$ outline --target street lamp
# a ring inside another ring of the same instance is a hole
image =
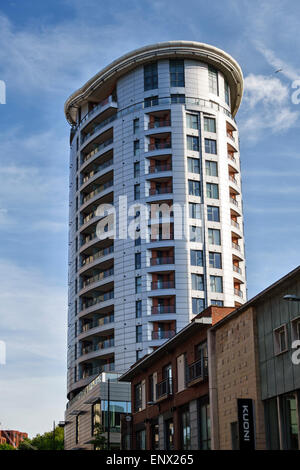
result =
[[[288,294],[284,296],[283,299],[289,301],[300,302],[300,297],[295,295],[289,294]]]

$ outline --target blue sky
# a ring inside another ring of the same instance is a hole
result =
[[[292,83],[300,74],[299,53],[300,41],[299,30],[300,4],[283,0],[228,0],[211,2],[196,0],[186,2],[159,0],[116,0],[110,3],[102,0],[33,0],[13,1],[0,1],[0,79],[7,83],[7,105],[0,105],[0,238],[0,339],[7,342],[7,365],[0,367],[0,421],[4,428],[14,428],[34,434],[50,429],[53,420],[62,419],[65,406],[67,279],[68,179],[68,145],[69,129],[63,114],[63,103],[72,92],[103,67],[124,53],[149,43],[178,39],[210,43],[227,51],[241,64],[245,78],[245,96],[237,119],[240,130],[249,298],[299,264],[300,204],[300,157],[299,142],[300,104],[292,104]]]

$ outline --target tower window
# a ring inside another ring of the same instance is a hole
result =
[[[153,62],[144,66],[144,91],[150,90],[159,88],[158,87],[158,75],[157,62]]]
[[[170,68],[170,86],[173,87],[183,87],[185,86],[184,73],[184,60],[170,60],[169,64]]]
[[[209,88],[209,92],[214,94],[219,95],[218,77],[218,73],[217,70],[212,67],[208,67],[208,74]]]

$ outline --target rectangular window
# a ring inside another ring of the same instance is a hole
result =
[[[134,178],[136,178],[140,176],[140,162],[135,162],[134,165]]]
[[[192,276],[192,289],[195,290],[204,291],[204,282],[203,275],[193,273]]]
[[[135,269],[141,269],[141,253],[135,253]]]
[[[223,268],[222,267],[221,253],[209,252],[209,267],[219,269]]]
[[[153,106],[157,106],[159,103],[158,96],[150,96],[152,97],[145,98],[144,102],[144,106],[145,108]]]
[[[134,387],[134,411],[137,412],[142,410],[142,385],[143,384],[139,383]]]
[[[172,94],[171,97],[171,104],[184,104],[185,102],[185,95],[183,94]]]
[[[170,419],[165,421],[164,426],[165,430],[164,434],[165,438],[165,449],[168,450],[174,450],[174,428],[173,419]]]
[[[216,229],[208,229],[208,240],[210,244],[217,245],[221,245],[221,241],[220,230]]]
[[[189,217],[193,219],[201,219],[201,205],[198,203],[189,203]]]
[[[158,87],[158,73],[157,62],[155,62],[148,64],[144,65],[144,91],[150,90],[159,88]]]
[[[216,140],[210,139],[205,138],[205,152],[209,154],[217,154],[217,147]]]
[[[189,180],[188,182],[189,190],[189,195],[198,196],[200,196],[201,192],[200,187],[200,182],[198,181]]]
[[[218,78],[218,74],[217,70],[210,66],[208,68],[208,74],[209,88],[209,92],[218,95],[219,93]]]
[[[210,276],[210,287],[212,292],[221,293],[223,292],[223,286],[222,277],[218,276]]]
[[[185,86],[184,73],[184,60],[170,60],[169,64],[170,72],[170,86],[173,87],[183,87]]]
[[[140,246],[141,244],[141,237],[139,236],[138,235],[135,239],[135,246]]]
[[[299,317],[291,321],[292,330],[291,328],[292,336],[292,341],[299,340],[300,340],[300,319]]]
[[[136,325],[136,341],[137,343],[141,343],[142,341],[142,325],[138,325],[137,327]]]
[[[186,124],[187,128],[196,129],[197,131],[199,127],[198,122],[198,115],[192,114],[186,114]]]
[[[135,292],[137,293],[141,293],[142,285],[142,278],[143,277],[139,276],[135,278]]]
[[[208,399],[204,400],[199,401],[199,421],[198,419],[199,424],[200,444],[199,449],[202,450],[210,450],[211,446],[211,434],[210,411],[210,406],[208,400]]]
[[[281,327],[274,330],[274,340],[275,354],[277,355],[283,352],[287,351],[288,347],[287,338],[287,329],[286,325],[281,326]]]
[[[207,197],[210,198],[215,199],[219,199],[219,193],[218,184],[210,183],[206,183],[206,189]]]
[[[141,300],[137,300],[136,303],[136,318],[141,318],[142,316],[142,302]]]
[[[133,132],[136,133],[139,129],[139,118],[137,118],[133,120]]]
[[[139,140],[135,140],[134,143],[134,156],[136,156],[139,152],[140,145],[140,141]]]
[[[140,198],[140,184],[136,184],[135,186],[134,184],[134,200],[139,200]]]
[[[217,306],[222,307],[224,304],[225,303],[221,300],[211,300],[211,305],[213,306]]]
[[[219,222],[220,220],[220,214],[219,207],[211,206],[207,206],[207,215],[208,221]]]
[[[201,250],[190,250],[190,262],[192,266],[198,266],[203,267],[203,251]]]
[[[79,443],[80,433],[80,415],[77,415],[76,417],[76,421],[75,436],[75,441],[77,445]]]
[[[93,436],[94,436],[97,426],[99,426],[101,423],[101,406],[100,402],[97,402],[92,405],[91,421],[92,419],[91,434]]]
[[[206,166],[206,175],[209,176],[218,177],[218,166],[217,162],[211,161],[206,160],[205,164]]]
[[[190,242],[193,242],[202,243],[203,238],[202,237],[202,227],[194,226],[190,226]]]
[[[230,106],[230,89],[227,81],[225,80],[224,86],[225,88],[225,101],[228,106]]]
[[[199,151],[199,138],[195,136],[193,136],[187,135],[187,149],[191,151]]]
[[[143,356],[143,352],[144,351],[138,350],[136,352],[136,361],[139,361]]]
[[[194,173],[199,174],[200,172],[200,160],[197,158],[192,158],[188,157],[188,170],[190,173]]]
[[[216,133],[216,120],[213,118],[204,117],[204,130],[208,132]]]
[[[205,306],[205,300],[200,298],[192,298],[192,313],[194,314],[198,314],[204,310]]]
[[[190,418],[190,414],[188,405],[182,409],[181,414],[181,440],[182,442],[181,449],[186,450],[190,450],[191,448],[191,435]]]

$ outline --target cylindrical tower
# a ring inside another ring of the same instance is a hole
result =
[[[123,372],[134,362],[173,335],[208,305],[238,306],[246,300],[244,240],[238,130],[234,118],[242,98],[243,80],[241,69],[233,58],[221,50],[203,43],[184,41],[172,41],[144,47],[123,56],[101,71],[70,97],[65,104],[66,117],[71,125],[70,183],[69,295],[68,340],[68,396],[72,397],[98,373],[111,370]],[[98,237],[97,226],[106,214],[96,209],[103,204],[114,205],[116,237]],[[135,239],[129,234],[133,231]]]

